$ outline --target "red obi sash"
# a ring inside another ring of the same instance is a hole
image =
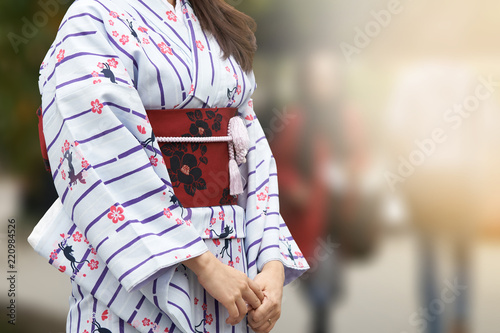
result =
[[[198,207],[236,204],[237,198],[230,194],[229,166],[228,129],[229,120],[237,114],[237,108],[206,108],[204,109],[187,109],[147,110],[146,112],[159,145],[170,176],[175,195],[183,207]]]

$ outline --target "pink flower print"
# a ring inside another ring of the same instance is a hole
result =
[[[237,74],[233,74],[233,76],[237,81],[238,79],[238,75]]]
[[[179,218],[177,218],[176,221],[177,224],[180,225],[183,223],[181,219]]]
[[[93,71],[92,73],[92,77],[99,77],[99,73],[97,71]]]
[[[197,48],[201,51],[203,51],[205,47],[204,46],[201,41],[197,40],[196,42]]]
[[[82,238],[82,234],[81,233],[77,231],[74,235],[73,233],[73,238],[75,242],[81,242]]]
[[[299,251],[295,251],[294,253],[297,257],[301,258],[299,257],[303,257],[303,254],[300,252]]]
[[[63,162],[63,158],[61,156],[60,160],[60,164],[64,163]],[[64,148],[62,148],[62,152],[64,153]]]
[[[87,264],[91,270],[98,269],[98,267],[99,261],[97,261],[93,259],[92,258],[88,264]]]
[[[142,27],[140,27],[137,29],[143,33],[145,33],[149,30],[146,28],[141,26]]]
[[[144,37],[142,41],[144,45],[145,43],[146,45],[149,44],[150,44],[150,43],[149,39],[145,38]]]
[[[190,90],[188,94],[191,94],[194,90],[194,85],[191,85]]]
[[[82,163],[81,161],[82,168],[86,169],[89,165],[90,165],[86,159],[82,158]]]
[[[90,333],[86,330],[84,330],[83,333]]]
[[[237,89],[236,91],[238,95],[240,95],[242,91],[241,85],[239,85],[238,84]]]
[[[225,68],[227,72],[230,72],[230,68],[231,67],[227,66]]]
[[[205,320],[208,325],[212,325],[210,324],[214,321],[213,320],[212,314],[208,314],[205,316]]]
[[[241,245],[238,246],[238,250],[241,254]]]
[[[237,264],[238,263],[240,262],[240,258],[237,256],[235,260]]]
[[[94,80],[93,83],[94,84],[98,84],[102,82],[99,78],[98,80]]]
[[[164,215],[168,217],[166,218],[170,218],[172,215],[172,214],[169,208],[164,208]]]
[[[154,155],[151,155],[150,158],[150,162],[153,166],[157,166],[158,158],[154,157]]]
[[[59,257],[58,256],[56,250],[52,251],[50,255],[50,259],[55,260]]]
[[[229,261],[228,263],[228,267],[229,266],[234,268],[234,262],[233,261]]]
[[[208,236],[212,235],[211,234],[211,233],[210,229],[206,228],[205,230],[205,234]]]
[[[212,218],[210,224],[213,226],[216,222],[216,218]]]
[[[169,328],[166,328],[164,331],[164,333],[169,333]]]
[[[237,243],[240,243],[241,239],[238,238],[237,241]]]
[[[143,327],[144,326],[149,326],[151,325],[151,321],[149,319],[145,318],[142,320]]]
[[[199,301],[195,296],[194,300],[194,304],[197,305]]]
[[[225,214],[222,210],[220,213],[219,211],[219,219],[222,220],[225,218]]]
[[[301,269],[302,268],[304,267],[303,263],[300,261],[299,260],[298,265]]]
[[[195,14],[191,14],[192,19],[196,22],[197,21],[194,15]]]
[[[93,113],[101,114],[102,112],[103,106],[104,105],[100,103],[98,99],[95,99],[97,100],[91,102],[92,110]]]
[[[131,324],[132,327],[136,328],[140,326],[140,321],[138,320],[134,320]]]
[[[257,195],[259,201],[264,201],[266,199],[267,195],[262,192]]]
[[[129,36],[125,35],[122,35],[122,36],[119,41],[123,44],[121,45],[126,45],[129,41]]]
[[[66,151],[70,149],[70,144],[68,140],[65,140],[64,145],[64,151]]]
[[[183,8],[182,13],[185,14],[188,12],[187,8]]]
[[[168,19],[172,21],[177,22],[177,17],[174,13],[173,11],[167,11],[166,14]]]
[[[163,42],[156,45],[160,48],[160,50],[161,52],[165,54],[173,55],[172,49],[168,46],[167,46],[165,42]]]
[[[265,191],[266,193],[269,192],[269,187],[267,186],[265,186]]]
[[[113,26],[114,26],[114,21],[110,19],[109,22],[110,25]]]
[[[120,34],[116,31],[113,31],[112,34],[114,37],[118,37],[119,35]]]
[[[104,67],[104,63],[103,65],[101,62],[98,62],[97,67],[101,69],[105,68]]]
[[[253,101],[251,100],[249,101],[248,102],[248,106],[251,108],[253,108]]]
[[[85,237],[84,242],[87,244],[89,244],[88,238],[87,240]]]
[[[187,254],[189,255],[186,255],[186,259],[191,258],[191,254]]]
[[[202,308],[205,312],[207,309],[207,304],[204,303],[202,306]]]
[[[110,67],[117,68],[118,63],[115,58],[110,58],[112,59],[108,59],[108,63]]]
[[[91,252],[93,255],[97,255],[97,253],[95,249],[93,248],[91,248]]]
[[[61,62],[64,58],[65,50],[61,49],[56,57],[58,62]]]
[[[221,245],[220,244],[220,240],[218,239],[213,239],[213,243],[217,246]]]
[[[61,176],[64,181],[66,179],[66,175],[65,170],[62,170],[61,172]]]
[[[107,320],[109,317],[109,311],[106,309],[101,315],[101,319],[103,320]]]
[[[123,221],[125,218],[123,214],[123,212],[124,212],[122,207],[119,207],[111,206],[110,211],[107,215],[108,218],[112,220],[113,223],[117,223],[119,221]]]
[[[111,17],[112,16],[114,18],[118,18],[119,15],[117,15],[119,14],[113,11],[109,11],[111,12],[109,13]]]
[[[185,220],[185,224],[188,226],[191,226],[192,224],[191,220]]]

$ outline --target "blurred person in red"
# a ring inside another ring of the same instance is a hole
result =
[[[268,115],[268,133],[272,134],[271,146],[279,168],[281,210],[305,256],[312,263],[310,273],[301,280],[311,306],[312,320],[310,332],[319,333],[333,332],[330,326],[331,311],[341,297],[343,287],[342,276],[344,261],[349,257],[370,252],[375,234],[368,225],[361,227],[360,223],[373,222],[361,216],[366,209],[362,208],[363,196],[360,190],[360,176],[366,166],[366,149],[360,118],[354,108],[347,106],[345,95],[343,91],[344,81],[340,62],[332,50],[322,47],[307,48],[307,53],[302,55],[296,96],[300,99],[293,106],[285,109],[286,117],[281,117],[286,124],[286,131],[276,122],[281,121],[276,113]]]

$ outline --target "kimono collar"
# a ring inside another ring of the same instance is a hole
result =
[[[134,9],[131,13],[137,12],[157,28],[159,33],[169,36],[169,40],[173,43],[172,48],[181,48],[191,55],[190,63],[191,67],[191,84],[186,86],[188,94],[187,98],[177,108],[183,108],[188,106],[189,102],[195,97],[206,103],[206,107],[213,106],[214,98],[218,93],[214,70],[214,63],[219,57],[219,48],[214,39],[204,33],[198,19],[195,15],[191,3],[187,0],[176,0],[176,4],[175,8],[166,0],[124,0]],[[172,11],[177,17],[177,23],[181,22],[185,24],[188,34],[183,36],[180,35],[175,32],[175,27],[169,19],[167,13]]]

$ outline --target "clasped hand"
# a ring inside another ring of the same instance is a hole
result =
[[[206,291],[221,303],[227,309],[229,316],[226,320],[226,324],[236,325],[248,314],[248,325],[257,333],[267,333],[271,331],[281,314],[281,304],[284,276],[284,269],[282,263],[278,261],[271,261],[265,264],[261,272],[252,280],[244,273],[222,263],[209,251],[184,263],[196,274],[200,283]]]

